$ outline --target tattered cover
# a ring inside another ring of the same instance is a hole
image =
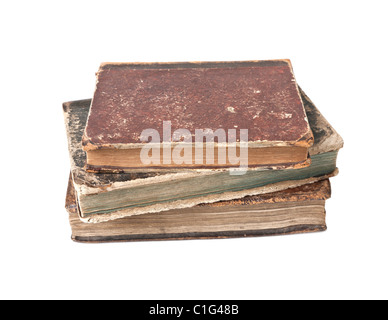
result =
[[[84,150],[120,148],[130,148],[141,146],[140,135],[144,129],[156,129],[162,137],[163,121],[171,121],[173,132],[178,129],[188,129],[194,137],[195,129],[238,129],[249,129],[249,143],[258,146],[293,146],[308,147],[312,145],[313,138],[289,59],[264,61],[220,62],[152,63],[103,63],[97,74],[97,83],[83,140]]]
[[[288,226],[276,228],[267,228],[263,225],[255,230],[249,230],[248,226],[241,225],[238,230],[195,232],[168,233],[162,230],[168,229],[165,221],[170,221],[173,215],[178,222],[181,215],[192,215],[192,222],[198,221],[195,214],[191,214],[187,209],[166,211],[159,214],[154,213],[131,217],[125,217],[121,219],[106,222],[98,224],[91,224],[83,223],[79,218],[79,211],[76,199],[76,194],[72,180],[70,175],[67,192],[65,207],[69,214],[69,219],[72,232],[72,240],[80,242],[103,242],[126,241],[169,240],[179,240],[221,238],[231,238],[242,237],[282,235],[300,233],[325,231],[327,228],[326,224],[325,213],[318,219],[321,223],[313,223],[307,216],[304,224],[296,224],[291,220],[284,223]],[[331,188],[329,180],[327,179],[321,181],[277,192],[253,196],[249,196],[239,199],[199,205],[193,208],[204,207],[211,212],[213,208],[227,207],[232,207],[237,210],[241,210],[241,214],[255,204],[288,204],[301,202],[318,200],[325,201],[331,197]],[[155,226],[155,233],[141,233],[135,231],[141,226],[146,226]],[[188,229],[184,224],[180,223],[182,230]],[[272,220],[268,218],[266,224]],[[200,224],[206,223],[206,221],[201,221]],[[281,220],[280,216],[279,218],[274,220]]]

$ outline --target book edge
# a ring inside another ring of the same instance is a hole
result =
[[[238,191],[226,192],[219,194],[199,197],[191,199],[186,199],[178,200],[166,203],[160,203],[144,207],[126,208],[121,208],[120,210],[104,213],[97,214],[95,213],[84,216],[80,212],[80,218],[82,222],[89,223],[100,223],[127,217],[151,213],[163,212],[176,209],[190,208],[200,204],[207,204],[243,198],[243,197],[270,193],[277,192],[328,179],[338,175],[338,169],[337,169],[330,174],[329,174],[318,177],[313,177],[305,179],[284,181],[267,185],[266,186]]]
[[[282,235],[287,235],[303,233],[320,232],[328,230],[326,223],[322,225],[299,225],[282,228],[259,230],[231,231],[194,233],[156,234],[121,235],[117,236],[84,236],[74,235],[73,230],[72,232],[71,239],[76,242],[87,243],[121,242],[155,241],[178,240],[189,240],[212,239],[244,238],[251,237],[271,236]],[[72,216],[77,215],[79,219],[79,210],[76,199],[75,190],[72,180],[72,176],[70,172],[68,183],[66,198],[65,207],[69,215],[69,220],[72,230],[72,224],[71,222]],[[324,186],[326,194],[324,201],[330,198],[331,194],[331,185],[329,180],[327,178],[328,184]]]
[[[171,234],[159,235],[141,235],[143,234],[135,235],[105,236],[86,236],[86,237],[74,235],[71,237],[74,242],[87,243],[125,242],[156,241],[189,240],[199,240],[245,238],[256,237],[290,235],[298,234],[322,232],[327,230],[327,224],[322,225],[300,225],[284,228],[261,230],[234,231],[226,232],[216,232],[212,233],[208,232],[200,233]]]

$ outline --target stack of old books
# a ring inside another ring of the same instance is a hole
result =
[[[100,67],[93,99],[63,103],[71,165],[66,205],[69,214],[73,240],[86,242],[215,238],[257,236],[319,231],[326,230],[325,202],[331,195],[329,178],[337,175],[336,158],[343,141],[297,84],[289,60],[265,61],[165,63],[104,63]]]

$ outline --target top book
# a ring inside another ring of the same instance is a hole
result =
[[[83,139],[83,147],[87,154],[87,170],[97,172],[125,172],[135,170],[142,171],[168,169],[222,169],[246,165],[250,168],[298,168],[309,165],[308,148],[313,145],[313,137],[294,75],[290,60],[270,60],[268,61],[211,62],[151,63],[102,63],[97,74],[97,82]]]

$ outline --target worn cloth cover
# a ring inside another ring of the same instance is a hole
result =
[[[188,130],[194,135],[196,129],[210,129],[214,131],[218,129],[249,129],[249,142],[261,146],[297,146],[308,147],[312,145],[313,138],[291,65],[290,60],[271,60],[269,61],[164,63],[103,63],[97,74],[97,82],[83,141],[85,150],[112,148],[131,148],[140,142],[140,133],[146,129],[154,129],[161,133],[163,129],[163,121],[171,121],[172,132],[180,128]]]

